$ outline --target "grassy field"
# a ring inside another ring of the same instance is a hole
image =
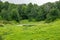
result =
[[[48,23],[38,22],[27,22],[26,25],[27,23],[32,24],[38,24],[40,25],[30,26],[16,26],[19,24],[13,24],[15,25],[9,24],[4,25],[4,27],[1,27],[0,25],[0,40],[60,40],[60,20],[58,21],[57,21],[47,24]],[[24,23],[25,25],[25,22]],[[22,24],[22,23],[21,22],[21,24]]]

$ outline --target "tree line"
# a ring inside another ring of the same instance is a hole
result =
[[[42,21],[43,20],[47,22],[51,22],[58,18],[60,18],[60,1],[57,1],[53,3],[49,2],[39,6],[40,5],[30,3],[28,4],[15,4],[7,2],[4,2],[4,4],[1,0],[0,3],[0,20],[3,20],[10,21],[14,20],[18,22],[22,20],[25,20],[26,19],[30,21]]]

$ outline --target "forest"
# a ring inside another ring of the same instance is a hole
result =
[[[49,2],[42,5],[32,4],[33,3],[25,4],[15,4],[7,2],[8,1],[4,2],[0,1],[0,22],[1,20],[6,21],[15,21],[20,22],[22,20],[26,20],[24,19],[31,21],[40,21],[51,22],[57,19],[60,19],[60,1],[57,1],[53,3]]]

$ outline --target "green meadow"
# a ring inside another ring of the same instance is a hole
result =
[[[0,40],[60,40],[60,20],[55,21],[50,23],[38,22],[26,22],[25,20],[25,23],[23,22],[23,24],[33,24],[35,25],[31,26],[17,26],[20,24],[4,24],[4,27],[0,26]],[[22,23],[22,22],[20,23],[21,25]],[[37,24],[37,25],[36,26],[36,24]]]
[[[13,2],[15,3],[10,2],[12,3],[8,2],[8,0],[6,0],[4,3],[4,0],[0,0],[0,40],[60,40],[60,0],[58,1],[53,2],[49,2],[46,0],[47,3],[46,4],[45,1],[44,1],[40,2],[43,3],[44,2],[44,4],[40,5],[37,5],[41,3],[35,4],[35,2],[33,5],[32,1],[30,4],[27,0],[28,4],[27,5],[25,1],[24,3],[20,0],[22,4],[16,4],[16,2],[21,3],[16,0],[17,1],[14,0]],[[38,0],[35,1],[38,2]],[[33,0],[29,0],[31,1]],[[50,0],[52,1],[54,0]]]

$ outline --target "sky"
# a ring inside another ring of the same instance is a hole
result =
[[[48,2],[53,2],[58,1],[60,0],[2,0],[3,2],[7,1],[11,3],[20,4],[28,4],[29,3],[41,5]]]

